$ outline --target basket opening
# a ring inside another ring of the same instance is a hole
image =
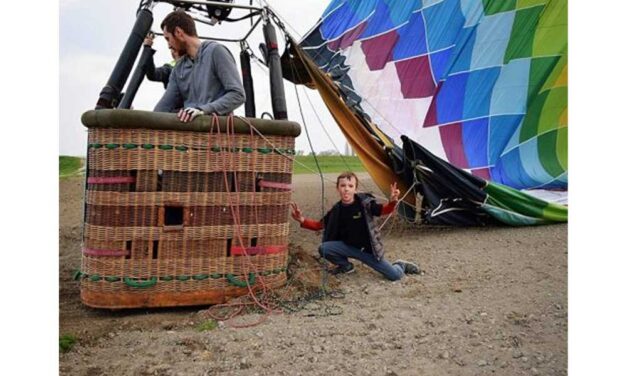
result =
[[[159,169],[157,172],[157,184],[156,191],[160,192],[161,191],[163,190],[163,170]]]
[[[156,259],[158,258],[159,242],[158,240],[154,240],[153,242],[152,253],[152,259]]]
[[[231,252],[232,242],[232,238],[228,238],[226,243],[227,253],[227,257],[231,257],[232,256]]]
[[[125,254],[125,259],[129,259],[131,258],[132,242],[131,240],[127,240],[125,246],[127,251],[128,251],[126,255]]]
[[[251,238],[251,247],[253,247],[257,246],[257,238]]]
[[[136,170],[130,170],[130,175],[133,179],[133,182],[129,184],[129,190],[130,192],[134,192],[137,191],[136,186],[138,171]]]
[[[184,222],[183,223],[184,217],[184,208],[181,206],[165,206],[164,225],[167,226],[182,226]]]

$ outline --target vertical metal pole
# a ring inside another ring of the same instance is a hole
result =
[[[254,88],[252,74],[251,69],[250,54],[244,47],[240,53],[240,60],[243,83],[244,88],[246,97],[245,108],[245,116],[251,118],[256,117],[256,113],[254,93]]]
[[[144,39],[151,27],[153,22],[152,10],[146,8],[152,8],[152,3],[149,3],[148,7],[140,10],[137,15],[136,21],[130,35],[106,84],[102,90],[96,105],[96,109],[113,108],[120,95],[122,89],[128,78],[143,42]]]
[[[281,66],[275,29],[266,16],[264,20],[263,32],[268,52],[267,61],[269,70],[270,82],[271,98],[274,118],[278,120],[283,119],[287,119],[287,113],[286,100],[283,82],[282,70]]]
[[[137,65],[130,80],[123,97],[122,98],[118,107],[122,109],[129,109],[131,106],[138,89],[142,82],[144,78],[146,69],[144,68],[149,58],[150,60],[155,52],[152,48],[148,46],[144,46]]]

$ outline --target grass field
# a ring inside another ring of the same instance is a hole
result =
[[[318,156],[318,162],[323,173],[336,173],[346,171],[361,172],[366,171],[357,157],[339,156]],[[81,172],[83,158],[66,156],[59,156],[59,174],[60,178],[75,176]],[[298,174],[319,173],[313,156],[296,156],[296,161],[294,164],[294,174]]]
[[[59,156],[59,177],[62,178],[66,177],[75,176],[79,174],[83,163],[83,159],[79,157],[63,156]]]
[[[339,156],[319,156],[317,157],[320,168],[324,173],[334,173],[346,171],[361,172],[365,171],[365,169],[357,157]],[[319,173],[313,156],[297,156],[294,165],[294,174]]]

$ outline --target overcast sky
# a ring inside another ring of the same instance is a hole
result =
[[[100,92],[106,83],[134,24],[139,0],[60,0],[59,45],[59,107],[59,151],[61,155],[85,156],[87,134],[80,120],[81,113],[94,108]],[[346,141],[316,91],[298,87],[306,123],[316,152],[335,148],[325,133],[308,100],[312,102],[320,118],[339,150],[343,153]],[[269,0],[270,5],[288,22],[288,29],[298,41],[317,21],[329,2],[324,0]],[[268,84],[269,80],[266,69],[253,64],[253,77],[255,86],[257,117],[264,111],[272,113]],[[224,23],[213,27],[197,23],[200,36],[219,36],[227,38],[241,38],[249,29],[251,23],[247,20],[239,23]],[[151,110],[164,92],[162,84],[144,80],[133,102],[134,109]],[[284,80],[289,119],[303,125],[293,84]],[[161,37],[157,37],[153,46],[157,51],[154,58],[155,64],[159,66],[171,60],[165,40]],[[159,31],[161,21],[173,8],[170,4],[156,3],[152,31]],[[249,44],[259,57],[258,45],[264,39],[259,26],[250,37]],[[310,149],[304,130],[296,141],[296,148],[309,153]],[[232,43],[224,43],[231,49],[239,66],[239,45]],[[234,112],[238,115],[244,115],[244,105]],[[236,17],[246,14],[234,10],[231,16]],[[280,51],[283,51],[282,37],[279,35]],[[236,4],[248,4],[248,1],[235,0]]]

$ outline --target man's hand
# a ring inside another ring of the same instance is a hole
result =
[[[390,197],[389,201],[398,201],[399,195],[400,195],[400,191],[397,187],[397,183],[395,181],[394,183],[390,185]]]
[[[144,45],[152,47],[154,39],[154,33],[150,32],[149,32],[145,38],[143,43]]]
[[[202,115],[205,113],[201,110],[196,108],[190,107],[189,107],[185,109],[181,109],[178,113],[177,117],[178,115],[179,120],[185,123],[190,122],[195,118],[200,115]]]
[[[294,219],[300,223],[302,224],[303,223],[305,219],[301,211],[298,207],[296,203],[290,203],[290,204],[292,208],[292,212],[291,214],[293,219]]]

